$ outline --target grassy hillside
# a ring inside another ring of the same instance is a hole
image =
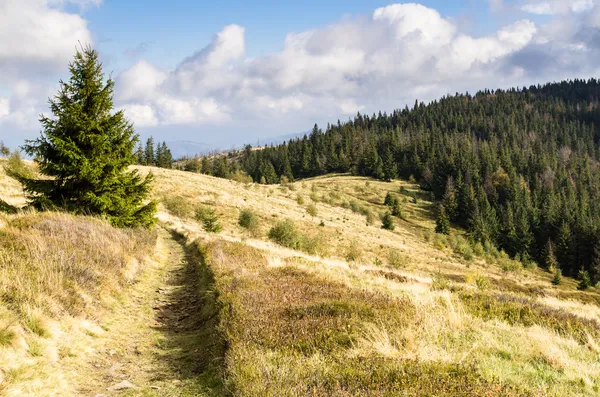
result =
[[[456,231],[449,237],[435,235],[430,203],[419,196],[416,186],[403,182],[384,183],[356,177],[326,176],[284,186],[245,185],[201,175],[156,169],[156,196],[164,201],[160,218],[195,242],[214,275],[222,311],[221,327],[229,346],[226,356],[226,378],[236,396],[358,395],[590,395],[600,392],[598,291],[577,291],[575,281],[564,278],[560,286],[551,285],[552,275],[536,268],[527,268],[490,247],[472,245]],[[403,219],[396,219],[396,231],[382,230],[378,215],[384,212],[383,200],[389,190],[403,201]],[[293,221],[299,243],[296,250],[284,247],[267,238],[270,229],[286,218]],[[216,210],[224,229],[218,234],[204,231],[200,220],[208,207]],[[237,224],[241,210],[250,210],[255,216],[255,226],[250,232]],[[309,215],[307,208],[316,205],[316,216]],[[366,223],[369,212],[376,216],[372,224]]]
[[[43,213],[28,212],[15,215],[0,215],[0,395],[19,395],[38,396],[53,395],[68,396],[77,394],[72,375],[65,369],[70,365],[76,367],[87,359],[89,337],[103,331],[98,324],[104,314],[112,308],[121,296],[123,287],[132,282],[154,251],[156,234],[148,231],[116,230],[101,220],[58,213]],[[0,197],[13,205],[23,205],[24,199],[19,186],[0,172]]]
[[[156,178],[153,195],[161,201],[159,216],[162,225],[186,241],[185,253],[178,251],[177,237],[164,244],[165,232],[159,233],[162,266],[140,266],[155,249],[156,235],[138,231],[115,230],[100,220],[54,213],[5,215],[0,220],[0,322],[0,392],[7,395],[248,396],[372,396],[420,395],[475,396],[585,396],[600,393],[600,295],[596,289],[577,291],[577,282],[566,277],[556,287],[549,272],[514,261],[492,247],[470,243],[459,229],[446,236],[434,234],[433,205],[415,184],[399,181],[389,183],[344,175],[330,175],[284,185],[245,184],[187,172],[141,167],[142,173],[152,171]],[[382,203],[389,192],[401,202],[401,217],[394,217],[395,231],[383,230],[380,217],[390,209]],[[106,390],[124,378],[140,386],[122,391]],[[137,280],[131,288],[123,289],[128,280]]]

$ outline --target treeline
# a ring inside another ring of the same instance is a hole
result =
[[[232,167],[239,167],[258,182],[277,183],[283,175],[290,180],[335,172],[369,176],[384,180],[413,177],[443,204],[443,213],[454,223],[468,229],[472,240],[493,243],[510,255],[525,262],[533,260],[548,267],[558,267],[569,276],[590,276],[594,283],[600,281],[600,174],[598,167],[600,135],[600,81],[594,80],[577,80],[519,89],[489,91],[445,97],[428,105],[416,102],[412,109],[406,107],[391,114],[358,115],[351,121],[328,125],[324,132],[315,125],[310,135],[257,151],[248,146],[234,159]]]
[[[145,147],[140,143],[137,148],[136,153],[136,161],[138,165],[150,165],[165,168],[173,168],[173,156],[165,141],[159,143],[155,146],[153,137],[148,137]]]

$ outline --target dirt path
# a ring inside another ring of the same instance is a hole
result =
[[[93,338],[91,347],[95,350],[88,368],[81,368],[80,393],[86,396],[219,396],[225,395],[219,368],[222,364],[223,344],[216,330],[218,319],[214,296],[211,290],[212,278],[203,265],[201,256],[186,248],[176,236],[161,229],[159,240],[160,257],[155,264],[144,272],[136,283],[116,307],[114,313],[101,325],[105,331]]]

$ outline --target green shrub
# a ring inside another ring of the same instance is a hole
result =
[[[398,199],[394,199],[394,201],[392,205],[391,210],[392,215],[399,218],[403,218],[403,214],[402,207]]]
[[[259,218],[255,213],[248,209],[243,209],[240,213],[238,220],[238,224],[242,227],[254,233],[258,231],[260,222]]]
[[[299,249],[301,244],[301,237],[297,231],[294,223],[292,220],[286,219],[278,223],[272,228],[270,230],[268,234],[269,238],[279,244],[285,247],[295,249]]]
[[[222,231],[222,226],[218,217],[214,210],[210,209],[204,214],[203,225],[204,229],[208,232],[213,233],[218,233]]]
[[[476,256],[481,257],[485,254],[485,250],[483,244],[482,246],[481,242],[476,242],[473,247],[473,251]]]
[[[318,211],[316,205],[311,203],[307,208],[307,212],[311,217],[315,217],[318,215]]]
[[[253,183],[253,181],[252,177],[247,174],[242,170],[237,170],[232,174],[231,178],[232,180],[237,182],[246,184]]]
[[[299,249],[307,253],[315,255],[324,255],[326,252],[326,248],[327,246],[325,237],[321,234],[318,234],[314,236],[300,236]]]
[[[304,205],[304,197],[302,195],[298,194],[296,197],[296,201],[298,204],[299,205]]]
[[[393,231],[395,228],[394,221],[392,216],[389,212],[385,214],[382,219],[382,227],[383,229]]]
[[[312,201],[315,202],[315,203],[320,201],[320,199],[318,195],[314,190],[313,192],[311,192],[310,196],[309,196]]]
[[[354,262],[358,260],[362,255],[362,250],[359,243],[357,241],[353,241],[346,247],[345,254],[345,259],[349,262]]]
[[[388,264],[392,267],[396,268],[400,268],[404,267],[408,264],[410,263],[410,257],[395,249],[390,249],[388,253]]]
[[[204,222],[205,218],[209,214],[211,210],[207,207],[203,205],[197,205],[194,211],[194,219],[198,221],[199,222]]]
[[[162,203],[169,213],[180,218],[189,218],[193,216],[194,212],[194,207],[191,201],[182,197],[178,196],[170,196],[163,198]]]
[[[560,269],[556,268],[554,271],[554,274],[552,282],[553,285],[560,285],[562,281],[562,273]]]
[[[479,274],[474,277],[475,284],[479,290],[486,290],[489,286],[489,280],[485,277]]]
[[[3,347],[12,345],[13,341],[15,340],[16,336],[15,332],[11,330],[7,327],[0,329],[0,347]]]
[[[577,289],[581,290],[585,290],[589,289],[592,285],[591,279],[589,273],[585,270],[581,269],[578,274],[579,282]]]
[[[373,212],[369,210],[367,210],[366,212],[365,210],[366,224],[369,225],[373,225],[375,222],[376,218]]]

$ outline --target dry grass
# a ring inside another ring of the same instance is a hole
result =
[[[186,236],[201,268],[208,266],[214,278],[214,288],[198,290],[199,297],[216,296],[219,310],[218,329],[227,343],[225,384],[231,395],[244,396],[378,396],[415,395],[511,396],[521,395],[584,396],[600,394],[599,332],[600,296],[596,290],[576,291],[576,282],[565,277],[561,286],[551,286],[552,275],[536,268],[527,269],[490,247],[472,244],[457,230],[449,237],[435,235],[430,203],[415,185],[399,181],[387,183],[346,176],[327,176],[278,187],[228,181],[197,174],[152,168],[156,180],[154,196],[164,201],[158,218],[166,225]],[[15,297],[0,306],[0,353],[14,352],[0,358],[6,384],[18,384],[31,377],[31,365],[2,366],[18,354],[36,362],[52,356],[66,356],[79,349],[69,346],[52,346],[46,342],[61,331],[52,316],[86,313],[122,284],[109,280],[123,280],[123,255],[137,251],[147,243],[133,232],[112,236],[100,221],[55,214],[43,215],[29,214],[1,218],[0,241],[10,241],[11,253],[27,259],[17,267],[7,267],[19,288],[0,280],[0,289]],[[379,217],[386,209],[382,201],[389,190],[403,202],[403,219],[396,219],[396,231],[382,231]],[[286,219],[294,224],[294,236],[305,244],[282,244],[269,240],[268,231]],[[208,210],[217,212],[224,229],[219,233],[207,233],[194,214]],[[35,260],[45,258],[68,266],[50,266],[49,277],[32,276]],[[119,246],[114,255],[94,249],[93,243],[68,233],[88,234],[106,246]],[[88,258],[107,268],[106,279],[94,272]],[[307,204],[318,206],[318,217],[307,214]],[[103,341],[102,330],[91,326],[88,331]],[[130,326],[134,335],[154,334]],[[138,300],[151,284],[140,284]],[[132,367],[144,361],[131,353]],[[152,316],[150,302],[142,316]]]
[[[409,199],[418,189],[402,182],[386,183],[345,176],[328,176],[293,185],[295,190],[240,184],[204,176],[157,170],[158,195],[185,195],[190,202],[208,202],[223,215],[224,231],[216,237],[203,232],[200,224],[161,213],[161,219],[193,240],[199,238],[201,249],[215,275],[217,290],[223,306],[221,324],[229,345],[227,356],[228,384],[234,395],[306,396],[311,395],[534,395],[582,396],[598,394],[600,385],[600,365],[597,361],[598,292],[576,292],[574,281],[565,279],[560,287],[551,286],[551,275],[535,268],[529,270],[489,247],[471,244],[457,232],[443,240],[434,234],[429,202],[421,195],[416,204]],[[286,219],[293,220],[297,234],[310,234],[319,229],[326,237],[326,250],[318,256],[277,245],[263,233],[262,238],[250,238],[237,225],[240,209],[249,209],[255,213],[266,231]],[[384,211],[383,200],[387,191],[395,191],[403,202],[406,219],[398,220],[395,232],[381,230],[379,225],[365,223],[365,213],[380,214]],[[306,201],[299,204],[296,197],[305,197],[319,204],[318,220],[306,215]],[[321,218],[327,226],[318,228]]]
[[[75,345],[79,351],[86,350],[80,344],[86,334],[96,332],[92,322],[102,317],[103,313],[116,302],[123,286],[133,281],[146,257],[154,253],[155,235],[148,231],[116,230],[101,220],[58,213],[38,213],[30,212],[12,216],[0,215],[0,373],[5,378],[0,380],[0,391],[8,395],[74,395],[73,385],[66,379],[61,363]]]

